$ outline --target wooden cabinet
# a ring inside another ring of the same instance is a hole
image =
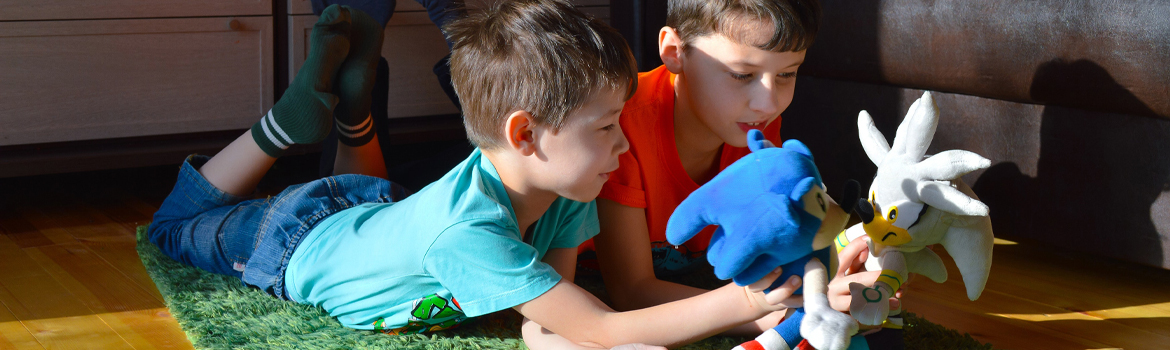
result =
[[[0,177],[174,163],[187,153],[216,151],[249,126],[273,104],[275,92],[273,0],[101,0],[85,1],[51,0],[28,1],[0,0],[0,83]]]
[[[264,15],[272,15],[272,0],[202,0],[198,1],[182,0],[87,0],[83,1],[73,0],[0,0],[0,21],[29,20],[44,20],[51,21],[71,19],[116,19],[139,18],[194,17]]]
[[[82,1],[52,0],[28,1],[0,0],[0,101],[0,177],[174,163],[189,153],[213,153],[244,131],[272,106],[277,93],[296,73],[308,52],[308,35],[315,20],[308,0],[104,0]],[[458,113],[431,72],[434,64],[449,52],[441,33],[429,19],[424,8],[413,0],[398,0],[396,12],[387,26],[382,54],[390,65],[388,114],[391,118],[449,116]],[[609,0],[577,0],[573,3],[592,15],[609,20]],[[471,7],[483,6],[484,0],[469,0]]]
[[[0,22],[0,87],[0,146],[238,129],[247,128],[272,105],[273,91],[272,19],[264,17],[211,17],[195,18]]]

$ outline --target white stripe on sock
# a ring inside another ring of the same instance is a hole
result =
[[[350,131],[354,131],[362,129],[366,127],[366,125],[372,121],[372,116],[368,116],[363,122],[356,126],[351,127],[339,121],[336,122],[341,128],[343,130]]]
[[[363,136],[368,133],[372,128],[370,121],[373,119],[368,117],[365,122],[356,127],[350,127],[342,123],[337,122],[338,127],[339,125],[338,131],[341,136],[350,139],[357,139]],[[348,131],[355,131],[359,128],[362,130],[360,132],[352,133]]]
[[[792,350],[789,346],[779,334],[773,329],[769,329],[756,338],[754,339],[758,342],[765,348],[771,350]]]
[[[281,141],[276,137],[274,135],[271,131],[268,125],[267,118],[261,121],[262,128],[264,132],[267,137],[274,145],[283,150],[288,148],[289,146]],[[268,115],[271,116],[271,110]]]
[[[272,113],[272,110],[270,109],[267,116],[272,126],[279,135],[285,140],[287,144],[291,144],[295,143],[280,127],[276,122]]]

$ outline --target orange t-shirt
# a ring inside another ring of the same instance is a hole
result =
[[[697,262],[705,261],[705,252],[715,227],[710,226],[677,248],[666,241],[665,234],[667,220],[681,201],[700,186],[689,177],[681,164],[674,136],[674,112],[675,96],[673,83],[675,75],[661,66],[649,72],[640,73],[637,92],[625,105],[619,122],[630,144],[629,151],[619,157],[620,166],[611,176],[598,196],[627,206],[645,209],[655,268],[658,273],[680,272],[691,268]],[[720,171],[750,152],[748,148],[734,147],[723,144],[719,167]],[[781,144],[779,135],[780,117],[763,129],[765,137],[777,145]],[[594,243],[590,240],[584,244],[582,250],[592,249]]]

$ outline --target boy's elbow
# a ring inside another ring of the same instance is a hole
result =
[[[614,322],[607,322],[607,318],[604,318],[598,322],[590,324],[582,330],[580,338],[573,341],[578,344],[589,344],[588,346],[608,349],[630,342],[621,340],[622,336],[622,330],[616,328]]]
[[[610,295],[610,301],[614,309],[621,312],[640,309],[656,305],[651,301],[647,300],[646,292],[655,290],[650,280],[643,279],[624,283],[612,283],[613,287],[607,289]]]
[[[634,310],[639,308],[634,293],[627,291],[618,292],[616,289],[610,292],[611,302],[615,310],[624,311]]]
[[[572,339],[568,337],[571,335],[557,334],[530,320],[524,319],[521,329],[521,335],[526,346],[533,350],[550,349],[608,349],[613,346],[606,346],[601,343],[590,340]],[[584,328],[582,334],[587,336],[595,333],[590,330]]]

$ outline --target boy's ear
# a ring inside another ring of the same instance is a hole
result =
[[[674,74],[678,74],[682,72],[682,65],[681,58],[683,47],[683,43],[677,32],[674,28],[666,26],[660,30],[659,41],[659,45],[660,57],[667,69]]]
[[[536,150],[534,123],[532,115],[528,111],[519,110],[514,112],[506,118],[505,125],[505,139],[507,146],[518,151],[525,156],[534,154]]]

